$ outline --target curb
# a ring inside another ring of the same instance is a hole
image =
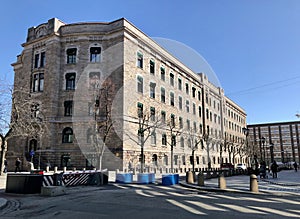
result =
[[[0,198],[0,210],[6,207],[7,204],[7,200],[3,198]]]

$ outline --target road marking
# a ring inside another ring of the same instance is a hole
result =
[[[135,190],[138,195],[141,195],[147,197],[155,197],[155,196],[147,194],[146,194],[141,190]]]
[[[197,194],[193,196],[206,199],[220,199],[212,196],[209,196]]]
[[[172,191],[176,190],[176,189],[164,186],[158,186],[156,187],[161,189],[168,190],[172,190]]]
[[[113,186],[123,189],[128,189],[128,187],[121,186],[117,184],[112,184]]]
[[[194,214],[201,215],[207,215],[207,214],[197,210],[193,208],[183,204],[174,200],[168,199],[166,199],[168,202],[187,211]]]
[[[260,210],[262,210],[269,213],[276,214],[287,217],[295,217],[299,218],[299,214],[296,214],[290,213],[286,211],[282,211],[274,209],[258,206],[248,206],[248,207]]]
[[[205,204],[201,202],[193,201],[185,201],[187,202],[197,206],[203,208],[207,210],[218,211],[227,211],[229,210],[225,209],[220,208],[210,205]]]
[[[269,199],[277,201],[286,203],[291,204],[293,204],[300,205],[300,202],[286,199],[278,198],[269,198]]]
[[[237,197],[239,198],[235,197],[227,196],[223,195],[219,195],[215,194],[214,196],[221,198],[222,198],[233,200],[237,200],[241,198]]]
[[[287,210],[292,212],[299,213],[300,215],[300,210],[291,209],[287,209]]]
[[[148,193],[149,193],[156,196],[169,196],[167,194],[161,193],[154,191],[148,191]]]
[[[278,203],[278,201],[273,200],[275,201],[264,199],[260,199],[248,197],[241,197],[240,200],[244,200],[251,201],[259,202],[268,203],[266,202],[271,203]]]
[[[173,192],[166,192],[169,194],[175,196],[182,197],[186,197],[187,195],[188,194],[184,194]]]
[[[267,213],[259,211],[253,210],[249,208],[239,206],[235,205],[227,204],[221,204],[217,203],[216,205],[219,205],[224,207],[229,208],[233,210],[238,211],[242,213],[257,214],[267,214]],[[260,208],[259,210],[261,210]]]
[[[153,189],[151,187],[143,185],[140,185],[130,184],[131,187],[139,188],[146,189]]]

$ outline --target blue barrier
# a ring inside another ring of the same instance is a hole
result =
[[[138,173],[137,178],[137,183],[144,184],[148,184],[149,182],[149,174],[147,173]]]
[[[133,174],[131,173],[117,173],[116,176],[116,182],[119,183],[132,183],[133,181]]]
[[[155,173],[149,173],[149,183],[155,183]]]
[[[165,174],[163,175],[162,176],[162,185],[171,185],[178,184],[179,182],[179,174]]]

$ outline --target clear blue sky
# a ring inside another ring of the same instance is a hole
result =
[[[216,74],[227,96],[247,111],[249,124],[260,123],[297,120],[295,114],[300,112],[299,90],[300,86],[300,1],[294,0],[230,0],[226,1],[216,0],[194,0],[190,1],[174,0],[145,1],[141,0],[105,0],[66,1],[58,0],[47,1],[33,0],[11,0],[1,2],[0,13],[1,34],[0,47],[0,79],[5,78],[12,83],[13,79],[13,70],[10,64],[16,61],[16,56],[22,52],[21,44],[25,42],[28,28],[46,22],[54,16],[67,23],[94,21],[112,21],[122,17],[126,18],[150,37],[162,37],[181,42],[192,48],[205,58]]]

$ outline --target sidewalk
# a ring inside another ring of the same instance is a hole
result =
[[[6,186],[6,174],[2,173],[2,175],[0,175],[0,190],[5,190]],[[0,210],[6,206],[7,202],[8,201],[0,196]]]
[[[287,193],[300,194],[300,172],[296,172],[293,170],[285,170],[287,171],[282,171],[278,173],[278,178],[274,179],[270,177],[266,179],[261,179],[258,175],[258,188],[260,194],[265,193]],[[224,190],[218,188],[218,178],[206,179],[204,183],[205,186],[198,186],[196,181],[194,184],[188,184],[184,181],[180,182],[182,186],[193,188],[201,190],[208,191],[237,192],[242,193],[246,192],[250,192],[250,175],[239,175],[237,176],[225,177],[226,183],[226,189]]]

